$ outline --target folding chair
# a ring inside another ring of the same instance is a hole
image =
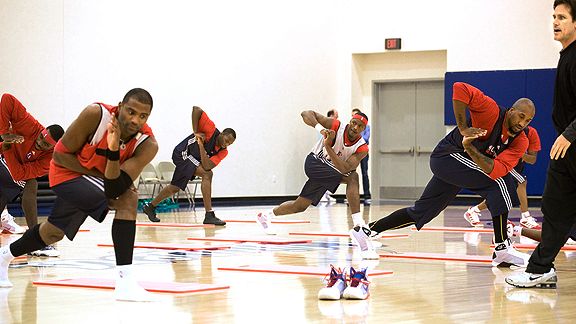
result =
[[[175,169],[175,165],[170,161],[162,161],[158,163],[157,169],[162,185],[169,184],[172,178]],[[197,191],[197,186],[202,183],[200,179],[193,179],[195,180],[190,180],[188,184],[185,189],[184,192],[190,205],[192,206],[193,210],[195,210],[195,198]],[[194,184],[194,192],[191,194],[188,185]],[[179,196],[179,191],[176,195],[177,200]]]
[[[144,168],[139,176],[137,188],[140,193],[140,187],[143,186],[146,191],[146,194],[151,196],[147,198],[154,198],[156,192],[156,188],[158,185],[161,189],[161,183],[160,178],[157,173],[155,167],[149,162]],[[149,187],[152,184],[152,191],[150,194]]]

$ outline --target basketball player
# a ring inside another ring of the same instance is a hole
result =
[[[420,198],[416,201],[414,206],[400,209],[388,216],[371,223],[369,227],[357,226],[350,231],[352,238],[357,240],[362,251],[373,249],[368,239],[372,234],[413,225],[419,229],[441,213],[463,187],[476,192],[486,199],[493,218],[495,241],[496,245],[492,262],[494,266],[513,264],[519,266],[526,266],[528,255],[516,251],[506,233],[508,212],[518,201],[514,180],[510,172],[528,148],[528,140],[523,131],[535,114],[535,107],[531,100],[524,98],[517,100],[511,108],[507,110],[499,107],[495,101],[476,88],[468,84],[458,82],[453,85],[453,107],[458,127],[441,140],[431,155],[430,164],[433,175]],[[466,109],[470,112],[471,120],[466,120]]]
[[[227,147],[233,144],[236,138],[236,133],[232,128],[227,128],[220,132],[216,127],[214,123],[200,107],[194,106],[192,110],[192,126],[193,132],[174,148],[172,158],[176,167],[170,184],[162,189],[158,195],[149,203],[144,203],[143,210],[152,222],[159,222],[155,209],[160,202],[182,190],[186,189],[188,182],[197,176],[202,178],[201,186],[202,196],[206,213],[203,223],[221,226],[227,224],[215,216],[211,202],[213,170],[228,154]]]
[[[360,213],[359,181],[356,169],[361,161],[368,153],[368,148],[361,135],[368,122],[366,115],[362,113],[356,114],[351,118],[349,124],[344,124],[334,118],[329,118],[310,110],[301,113],[304,123],[317,129],[323,137],[317,143],[310,154],[306,158],[304,167],[308,180],[296,200],[287,201],[267,212],[260,213],[256,216],[258,222],[267,234],[275,234],[270,225],[272,217],[291,214],[305,211],[311,205],[316,206],[327,190],[334,193],[342,182],[347,184],[346,194],[350,207],[354,224],[365,224]]]
[[[99,103],[92,104],[85,108],[70,126],[55,148],[49,174],[50,183],[57,196],[52,212],[47,221],[30,229],[18,240],[9,245],[0,248],[0,287],[8,287],[12,285],[8,279],[8,265],[13,258],[38,249],[61,240],[65,235],[72,241],[85,219],[89,216],[100,222],[104,220],[110,208],[116,211],[112,225],[112,234],[118,274],[116,282],[115,298],[119,300],[144,301],[154,299],[150,294],[137,284],[131,268],[135,235],[138,196],[132,182],[137,178],[143,169],[156,155],[158,146],[150,128],[146,123],[153,106],[152,97],[145,89],[136,88],[129,91],[117,107]]]
[[[38,184],[36,178],[47,175],[55,144],[62,136],[64,131],[60,125],[52,125],[45,128],[30,114],[18,99],[9,94],[4,94],[0,101],[0,132],[2,140],[0,163],[0,210],[4,211],[2,215],[2,230],[12,233],[22,234],[25,230],[15,223],[12,216],[5,209],[7,204],[22,194],[22,205],[28,228],[33,228],[37,223],[37,196]],[[53,246],[47,246],[40,250],[32,252],[32,255],[57,257],[59,253]]]

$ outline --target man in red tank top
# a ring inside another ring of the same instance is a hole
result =
[[[7,246],[0,247],[0,287],[12,287],[7,275],[8,265],[13,258],[38,249],[61,240],[66,235],[71,241],[88,215],[99,222],[104,220],[110,208],[116,211],[112,225],[112,238],[114,245],[118,274],[116,282],[115,296],[116,300],[147,301],[155,299],[152,295],[139,286],[132,274],[131,268],[135,236],[138,196],[133,183],[143,169],[154,157],[159,148],[150,128],[145,124],[153,107],[152,97],[145,89],[136,88],[129,91],[116,107],[95,103],[85,108],[67,130],[56,146],[50,168],[50,183],[57,196],[52,212],[47,221],[30,229],[18,240]]]

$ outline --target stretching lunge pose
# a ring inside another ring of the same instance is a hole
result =
[[[154,299],[150,294],[137,284],[131,269],[135,237],[138,196],[132,182],[137,178],[143,169],[156,155],[158,146],[150,128],[146,123],[153,106],[152,98],[146,90],[138,88],[129,91],[117,107],[99,103],[92,104],[85,108],[67,130],[55,147],[49,174],[50,184],[57,196],[53,209],[47,221],[31,228],[18,240],[9,245],[0,248],[0,287],[12,287],[8,277],[8,266],[12,258],[34,251],[61,240],[66,235],[71,241],[88,216],[99,222],[104,220],[110,208],[116,210],[112,226],[112,235],[118,273],[116,282],[115,297],[119,300],[144,301]]]
[[[192,112],[192,124],[193,132],[174,148],[172,158],[176,167],[170,184],[162,189],[158,195],[150,202],[144,204],[143,210],[152,222],[161,222],[156,213],[156,206],[165,199],[175,194],[181,190],[185,190],[189,181],[197,176],[201,178],[201,189],[205,212],[204,224],[213,224],[221,227],[227,223],[217,218],[212,208],[212,188],[213,170],[228,154],[227,147],[233,144],[236,138],[236,133],[232,128],[227,128],[220,132],[216,127],[214,123],[200,107],[194,106]]]
[[[304,166],[306,174],[309,178],[296,200],[287,201],[267,212],[259,213],[257,217],[258,222],[267,234],[275,234],[269,225],[273,216],[286,215],[305,211],[311,205],[316,206],[326,191],[335,192],[341,183],[346,183],[346,194],[351,211],[354,224],[365,224],[360,213],[359,181],[356,169],[361,161],[368,153],[368,147],[361,135],[368,122],[367,116],[361,113],[353,115],[348,125],[342,123],[337,119],[326,117],[314,111],[309,110],[301,113],[304,123],[317,129],[323,136],[317,143],[311,153],[307,155]]]
[[[468,84],[458,82],[453,85],[453,107],[458,127],[441,140],[431,155],[430,164],[433,175],[420,198],[411,207],[399,209],[388,216],[371,223],[367,227],[357,226],[350,231],[352,238],[356,239],[363,251],[372,249],[369,239],[372,234],[413,225],[420,229],[442,212],[462,188],[466,188],[477,193],[487,200],[489,209],[493,217],[495,241],[496,245],[492,262],[494,266],[509,264],[525,266],[529,256],[515,250],[507,236],[506,227],[509,210],[518,203],[513,176],[509,173],[528,148],[528,140],[523,130],[534,117],[535,107],[531,100],[524,98],[518,99],[510,109],[500,108],[495,101],[476,88]],[[467,107],[472,118],[467,121],[466,116]]]

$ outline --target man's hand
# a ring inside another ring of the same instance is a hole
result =
[[[331,147],[333,142],[335,138],[336,132],[333,130],[329,129],[325,129],[320,132],[324,137],[324,146],[329,146]]]
[[[487,130],[479,128],[472,127],[468,127],[468,128],[461,130],[460,131],[461,135],[462,135],[465,137],[472,137],[476,138],[479,137],[484,136],[487,134]]]
[[[194,134],[197,139],[197,140],[201,140],[204,141],[205,139],[205,134],[200,132],[195,132]]]
[[[550,154],[550,158],[556,160],[560,158],[564,158],[566,151],[567,151],[571,144],[563,135],[560,135],[555,141],[551,149]]]
[[[120,131],[118,121],[115,114],[114,114],[111,119],[107,126],[107,139],[108,149],[111,151],[118,151],[119,149]]]
[[[22,135],[14,134],[5,134],[1,135],[2,138],[4,143],[19,144],[23,143],[24,142],[24,138]]]
[[[463,141],[462,139],[463,148],[464,146],[464,151],[466,152],[468,147],[471,146],[474,140],[480,136],[478,135],[474,136],[464,136]]]

